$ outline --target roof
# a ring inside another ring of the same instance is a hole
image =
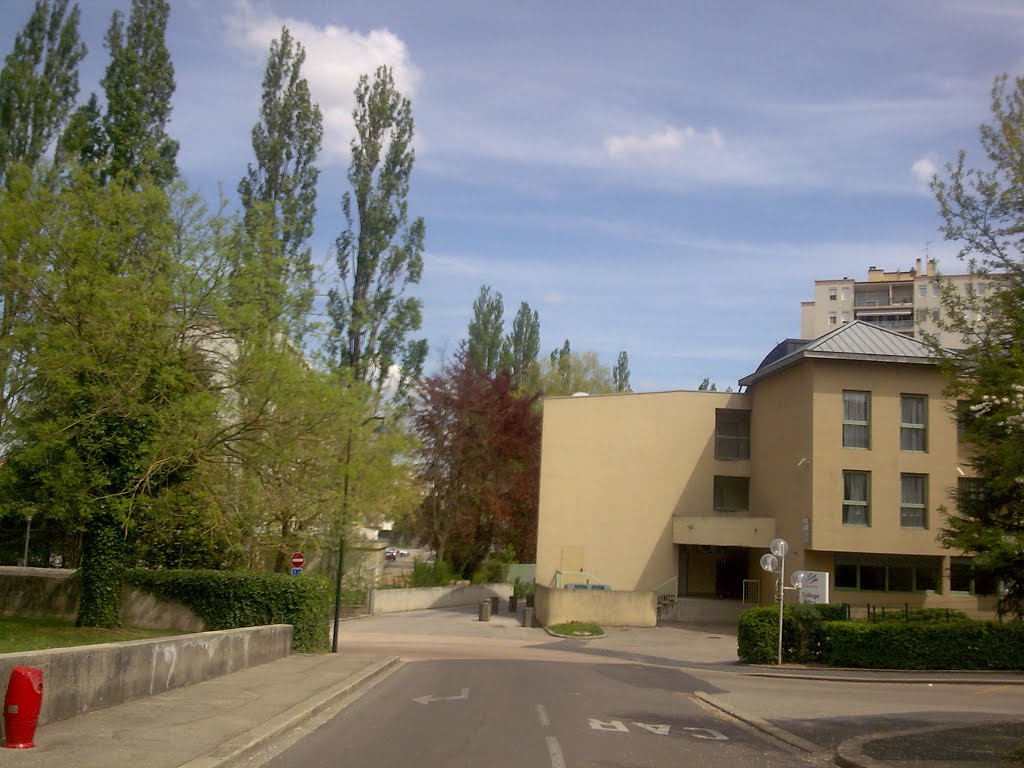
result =
[[[861,321],[856,321],[844,325],[812,341],[804,342],[788,338],[767,355],[755,372],[740,380],[739,385],[748,386],[779,370],[789,367],[809,358],[835,359],[861,361],[920,364],[934,363],[934,356],[928,346],[919,340]]]

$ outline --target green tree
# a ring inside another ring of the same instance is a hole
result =
[[[612,375],[613,385],[616,391],[621,392],[631,392],[630,381],[630,372],[629,368],[628,355],[626,351],[621,351],[618,356],[616,364],[612,370]]]
[[[409,221],[408,197],[415,154],[412,145],[414,130],[411,102],[396,89],[390,68],[378,67],[372,79],[362,75],[355,91],[356,105],[353,114],[357,135],[351,143],[352,159],[348,175],[351,190],[344,194],[341,207],[348,226],[337,239],[336,254],[340,286],[329,292],[328,309],[333,322],[333,342],[336,365],[351,372],[353,380],[371,382],[378,391],[397,373],[396,388],[401,397],[420,376],[427,353],[427,340],[408,338],[422,327],[422,307],[420,299],[404,295],[407,287],[419,283],[422,274],[425,227],[422,217]]]
[[[238,188],[243,208],[247,242],[242,263],[235,268],[246,274],[235,286],[255,295],[238,297],[242,301],[257,301],[260,313],[271,321],[283,320],[293,339],[300,340],[314,297],[311,251],[308,241],[312,234],[319,172],[316,163],[321,146],[323,132],[321,110],[312,100],[307,80],[301,75],[306,52],[284,26],[279,38],[272,42],[264,76],[262,102],[259,119],[252,129],[252,142],[256,163],[250,165]]]
[[[983,169],[969,168],[964,150],[946,169],[947,179],[934,178],[932,186],[941,210],[944,237],[961,245],[959,255],[980,288],[962,294],[949,282],[942,284],[943,330],[960,335],[966,347],[953,352],[943,349],[935,337],[929,341],[949,379],[949,391],[960,401],[959,416],[966,439],[972,446],[973,479],[956,492],[957,512],[949,515],[939,537],[945,546],[974,556],[975,566],[999,578],[1006,591],[1003,605],[1020,616],[1024,611],[1024,259],[1021,255],[1020,233],[1024,227],[1024,78],[997,77],[992,92],[992,120],[980,128],[980,144],[989,164]]]
[[[711,381],[709,377],[705,377],[698,387],[698,391],[706,391],[717,392],[717,384]]]
[[[522,302],[513,322],[512,329],[503,341],[500,360],[500,369],[510,371],[513,385],[517,390],[523,388],[535,371],[540,348],[540,326],[538,313],[531,310],[528,303]]]
[[[544,396],[565,396],[583,392],[590,394],[607,394],[617,391],[609,367],[602,362],[596,352],[575,353],[571,349],[570,341],[566,340],[561,348],[554,350],[546,361],[542,361],[540,368],[540,387]]]
[[[109,149],[103,126],[103,114],[96,94],[91,94],[87,102],[72,113],[56,146],[56,160],[58,165],[64,167],[76,163],[87,170],[98,180],[103,178],[105,173],[105,165]]]
[[[77,4],[68,12],[68,0],[37,0],[25,27],[16,35],[13,47],[0,71],[0,182],[6,177],[8,166],[14,162],[21,162],[33,167],[60,133],[78,93],[78,65],[87,52],[78,31],[80,13]]]
[[[504,325],[503,314],[503,300],[500,292],[496,292],[492,295],[490,286],[483,285],[473,307],[473,314],[468,327],[468,341],[467,350],[471,361],[482,372],[492,374],[498,373],[502,346]]]

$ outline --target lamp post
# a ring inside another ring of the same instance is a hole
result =
[[[775,538],[769,545],[769,553],[762,556],[760,563],[762,568],[766,571],[772,573],[779,572],[779,578],[777,582],[779,607],[778,618],[778,664],[782,666],[783,621],[784,591],[796,587],[786,587],[784,582],[785,574],[785,559],[789,546],[787,542],[780,538]]]

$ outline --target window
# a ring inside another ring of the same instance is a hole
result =
[[[845,302],[849,301],[849,290],[850,290],[848,286],[843,286],[841,289],[841,300]]]
[[[918,294],[920,298],[926,298],[928,291],[928,287],[926,283],[922,283],[918,285]]]
[[[976,568],[969,559],[953,559],[950,568],[950,591],[978,595],[992,595],[997,593],[996,579],[989,573]]]
[[[845,470],[843,474],[844,486],[844,496],[842,512],[842,521],[844,525],[870,526],[869,496],[870,492],[870,473],[862,471],[851,471]]]
[[[837,301],[837,288],[832,287],[828,289],[829,291],[829,301]]]
[[[937,282],[932,282],[932,297],[939,297],[941,293],[940,287]]]
[[[843,447],[866,449],[870,448],[870,393],[859,391],[843,391],[843,414],[842,443]]]
[[[927,397],[915,395],[901,395],[901,420],[900,443],[901,450],[925,452],[927,448],[926,435]]]
[[[745,477],[725,476],[714,476],[714,510],[719,511],[749,511],[749,478]]]
[[[828,315],[828,324],[832,326],[837,325],[837,314],[834,312],[830,312]]]
[[[940,319],[940,309],[933,309],[931,312],[931,318],[933,323],[938,323]]]
[[[904,528],[927,528],[926,521],[927,476],[918,474],[901,474],[901,494],[900,525]]]
[[[841,313],[841,320],[842,324],[847,324],[850,322],[851,318],[850,312],[845,311]]]
[[[957,480],[957,501],[958,511],[984,502],[984,488],[981,482],[978,478],[970,477],[959,477]]]
[[[958,400],[956,406],[957,438],[958,442],[963,442],[965,438],[966,425],[970,415],[970,402],[963,400]]]
[[[716,459],[729,460],[745,460],[750,458],[750,411],[746,410],[722,409],[716,409],[716,440],[715,455]]]
[[[841,558],[846,561],[835,563],[835,587],[839,590],[847,590],[901,592],[935,592],[939,590],[940,582],[940,560],[936,558],[913,557],[893,558],[874,556],[861,556],[846,554],[837,556],[837,561]]]

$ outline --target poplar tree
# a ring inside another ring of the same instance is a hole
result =
[[[618,356],[616,364],[613,368],[612,373],[613,386],[617,392],[631,392],[630,381],[630,372],[629,368],[628,355],[626,351],[621,351]]]
[[[305,51],[284,26],[279,37],[271,43],[262,89],[262,101],[259,118],[252,130],[252,144],[256,162],[248,166],[247,173],[238,186],[244,213],[246,244],[242,263],[236,266],[236,289],[241,300],[258,300],[260,310],[284,321],[294,339],[299,340],[314,298],[311,250],[307,243],[313,232],[319,171],[316,165],[323,134],[321,110],[311,98],[308,82],[302,75]]]
[[[78,65],[87,52],[78,32],[80,13],[77,4],[68,11],[68,0],[36,0],[32,13],[22,30],[16,35],[13,47],[0,71],[0,181],[6,178],[8,165],[15,162],[22,162],[31,167],[40,159],[60,133],[78,93]]]
[[[513,322],[511,330],[503,342],[500,363],[500,368],[510,372],[515,389],[522,389],[536,366],[540,348],[540,327],[538,311],[531,311],[528,303],[522,302]]]
[[[404,293],[408,287],[419,283],[422,273],[425,226],[422,218],[409,219],[408,198],[415,155],[413,147],[414,124],[410,100],[396,89],[391,69],[382,65],[371,78],[362,75],[355,91],[356,106],[353,112],[356,134],[351,145],[352,160],[347,177],[352,188],[343,195],[342,209],[347,225],[336,241],[336,259],[340,285],[329,292],[328,311],[333,322],[332,345],[336,366],[357,381],[370,382],[379,393],[394,375],[397,394],[404,397],[412,383],[420,377],[427,352],[427,340],[409,338],[422,327],[422,301]]]
[[[473,314],[468,327],[468,339],[467,350],[470,360],[481,372],[493,375],[499,371],[504,323],[503,316],[503,299],[500,292],[491,293],[491,286],[483,285],[473,307]]]

